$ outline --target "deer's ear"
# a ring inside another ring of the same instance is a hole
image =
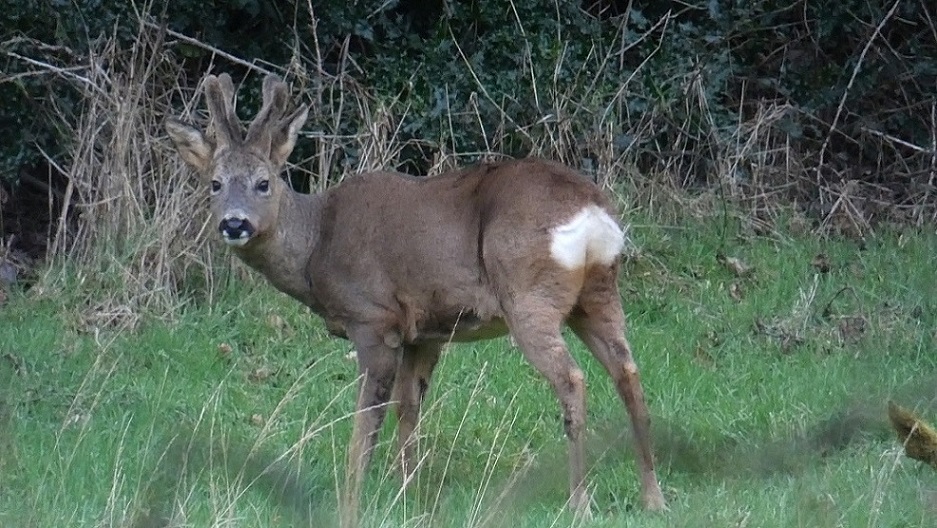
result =
[[[294,147],[297,139],[298,133],[304,124],[308,116],[308,106],[302,105],[291,114],[280,121],[273,135],[270,152],[270,158],[275,167],[282,167],[285,163]]]
[[[185,162],[194,168],[201,174],[206,174],[210,167],[215,145],[207,138],[203,132],[176,119],[168,119],[164,125],[175,148]]]

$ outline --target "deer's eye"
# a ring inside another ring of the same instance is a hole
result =
[[[211,191],[212,193],[216,193],[220,191],[221,189],[221,182],[217,180],[212,180],[211,183]]]
[[[260,181],[256,184],[256,188],[259,192],[264,193],[270,192],[269,191],[269,180],[264,179]]]

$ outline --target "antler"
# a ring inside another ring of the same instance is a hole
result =
[[[210,75],[205,78],[205,92],[211,118],[214,124],[216,139],[219,147],[229,146],[241,143],[242,139],[242,129],[234,109],[235,101],[234,88],[231,78],[226,72],[218,76]]]
[[[263,105],[250,125],[245,142],[250,145],[257,146],[264,152],[269,151],[273,136],[286,107],[288,95],[287,85],[277,75],[268,75],[263,81]]]

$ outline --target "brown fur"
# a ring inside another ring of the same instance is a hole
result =
[[[232,248],[242,260],[268,278],[275,287],[310,307],[335,335],[350,339],[356,347],[362,380],[349,459],[348,524],[353,524],[358,488],[388,401],[396,401],[404,475],[414,470],[413,435],[422,401],[444,342],[485,339],[511,333],[528,361],[550,381],[562,405],[570,447],[570,490],[573,506],[586,512],[590,505],[584,482],[585,385],[583,375],[569,353],[559,331],[567,323],[608,370],[633,420],[644,504],[651,509],[664,508],[650,446],[649,417],[631,351],[624,335],[625,321],[616,282],[619,263],[592,263],[587,268],[565,269],[550,256],[551,230],[593,204],[614,215],[608,200],[592,182],[563,165],[540,160],[524,160],[485,164],[430,178],[418,178],[383,171],[357,175],[324,192],[312,195],[295,194],[278,176],[307,114],[304,106],[288,116],[285,112],[286,86],[275,77],[264,80],[264,106],[243,141],[240,125],[231,121],[233,99],[230,77],[206,77],[206,93],[216,130],[215,143],[197,129],[172,120],[166,127],[182,157],[220,187],[212,201],[216,218],[244,217],[255,230],[245,244]],[[269,182],[269,192],[259,190],[262,182]]]

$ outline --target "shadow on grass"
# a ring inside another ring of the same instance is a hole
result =
[[[722,480],[737,478],[764,478],[779,474],[795,474],[822,463],[824,459],[862,440],[884,440],[891,435],[883,405],[853,405],[803,430],[773,437],[767,437],[756,433],[737,436],[713,436],[694,439],[677,424],[664,424],[657,427],[655,436],[657,457],[660,466],[670,472],[679,472]]]
[[[772,436],[753,431],[730,436],[693,431],[678,423],[658,421],[654,422],[654,441],[659,473],[666,484],[667,476],[682,473],[702,482],[727,481],[738,479],[765,479],[778,475],[798,475],[824,464],[826,460],[847,449],[865,442],[882,442],[896,437],[889,423],[886,411],[888,396],[878,398],[872,396],[847,403],[828,417],[802,429]],[[505,482],[485,500],[500,511],[520,511],[534,507],[546,500],[564,500],[566,493],[566,455],[564,442],[563,447],[541,456],[536,466],[512,482]],[[626,419],[594,426],[588,446],[588,459],[593,465],[591,473],[600,473],[604,465],[631,462],[634,453],[631,442],[630,426]],[[937,378],[932,377],[927,382],[909,383],[889,397],[930,416],[937,414]],[[637,507],[636,496],[630,500],[619,498],[612,499],[613,505],[603,504],[603,510],[631,510]],[[510,526],[494,520],[484,526]]]
[[[232,483],[240,489],[249,487],[251,494],[264,494],[279,514],[298,526],[314,526],[329,521],[322,499],[329,491],[317,488],[312,484],[315,480],[304,473],[297,464],[283,460],[276,454],[260,449],[252,449],[248,442],[239,442],[230,438],[218,439],[189,427],[183,427],[161,452],[150,453],[158,460],[140,500],[140,507],[129,527],[134,528],[163,528],[175,525],[173,518],[174,505],[186,494],[193,481],[211,473],[216,477],[223,476],[226,483]]]

